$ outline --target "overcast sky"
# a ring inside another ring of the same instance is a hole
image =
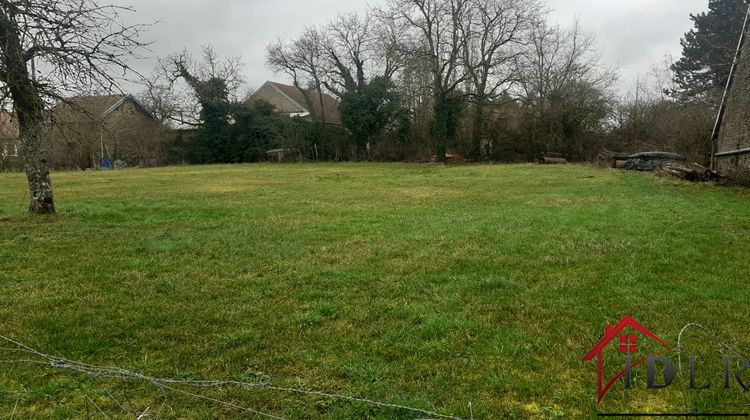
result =
[[[306,25],[323,24],[339,13],[366,10],[368,4],[384,4],[383,0],[362,1],[351,0],[119,0],[118,4],[134,6],[137,12],[127,19],[133,22],[160,22],[146,34],[145,38],[154,42],[152,56],[164,56],[186,48],[190,51],[199,51],[202,44],[211,44],[223,56],[241,56],[246,66],[246,80],[249,88],[257,88],[266,80],[286,81],[283,75],[275,75],[265,66],[265,47],[277,38],[294,38]],[[639,73],[645,73],[668,53],[678,59],[681,51],[679,41],[682,35],[692,27],[688,14],[707,10],[708,0],[548,0],[552,19],[562,24],[568,24],[578,17],[584,29],[596,34],[607,64],[620,69],[622,90],[631,85]],[[143,71],[152,67],[152,61],[146,60],[136,66]]]

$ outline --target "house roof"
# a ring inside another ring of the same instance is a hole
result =
[[[14,140],[19,138],[20,136],[18,121],[12,113],[5,111],[0,111],[0,140]]]
[[[325,122],[331,124],[341,124],[341,117],[339,109],[339,103],[333,96],[323,93],[322,96],[323,108],[321,108],[321,94],[314,90],[307,90],[312,102],[313,109],[311,113],[317,116],[321,115],[321,109],[325,110]],[[295,86],[269,81],[258,91],[267,86],[272,87],[284,97],[302,110],[310,112],[306,103],[305,96],[301,90]]]
[[[153,115],[132,95],[103,95],[101,96],[81,96],[70,98],[52,108],[51,112],[58,121],[67,122],[79,122],[88,121],[94,118],[105,118],[129,102],[133,103],[145,114],[154,119]]]
[[[84,122],[89,121],[94,118],[105,118],[127,103],[132,102],[143,112],[152,118],[154,118],[150,112],[132,95],[105,95],[103,96],[81,96],[68,99],[52,108],[50,112],[58,122]],[[6,111],[0,111],[0,140],[17,139],[20,137],[20,133],[18,121],[14,114]]]

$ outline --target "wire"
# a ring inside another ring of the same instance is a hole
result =
[[[36,350],[16,340],[0,335],[0,340],[16,347],[0,347],[0,353],[21,354],[37,357],[41,360],[31,358],[8,360],[0,360],[0,364],[29,364],[46,366],[54,368],[72,371],[96,378],[104,377],[115,378],[128,381],[142,381],[153,385],[157,387],[208,401],[238,410],[274,419],[282,419],[277,416],[217,399],[180,389],[175,386],[185,386],[195,388],[239,388],[245,390],[265,390],[321,397],[346,401],[363,403],[382,408],[404,410],[434,418],[449,419],[460,419],[459,417],[437,413],[432,411],[401,405],[381,402],[369,399],[324,392],[276,386],[272,385],[269,377],[265,375],[261,376],[259,382],[245,382],[229,380],[182,380],[167,378],[157,378],[115,367],[98,366],[49,355]],[[126,411],[109,393],[109,395],[122,410]]]

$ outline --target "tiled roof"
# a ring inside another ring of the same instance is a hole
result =
[[[120,95],[105,95],[103,96],[81,96],[68,99],[52,108],[50,112],[53,118],[58,122],[88,122],[93,119],[105,117],[111,112],[116,109],[129,98],[136,102],[137,106],[142,107],[132,96]],[[0,110],[0,139],[16,139],[20,137],[18,121],[14,114]],[[148,113],[148,111],[144,109],[144,112]]]
[[[122,95],[107,95],[105,96],[82,96],[71,98],[53,108],[52,113],[53,117],[59,121],[71,122],[82,121],[88,121],[92,119],[101,117],[126,97]]]
[[[335,98],[323,92],[322,96],[325,113],[325,119],[327,123],[334,124],[341,124],[341,116],[339,110],[339,103]],[[273,82],[268,82],[306,110],[307,106],[303,93],[297,87],[289,85]],[[321,115],[321,107],[320,94],[316,91],[310,89],[309,93],[312,103],[313,108],[312,113],[317,116]]]
[[[133,103],[144,113],[154,118],[150,112],[135,98],[131,95],[105,95],[101,96],[81,96],[70,98],[52,108],[51,113],[53,118],[60,122],[87,122],[93,119],[106,117],[113,112],[129,101]]]

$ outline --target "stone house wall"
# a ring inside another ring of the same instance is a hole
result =
[[[750,148],[750,37],[746,37],[738,65],[735,70],[732,86],[727,99],[722,126],[721,125],[718,141],[718,153]],[[744,171],[750,171],[750,153],[734,156],[717,158],[718,168],[721,172],[729,174]]]

